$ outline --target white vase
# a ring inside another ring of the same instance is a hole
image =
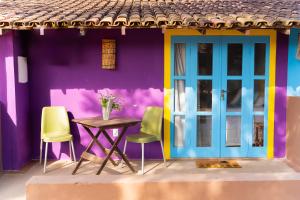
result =
[[[112,110],[112,101],[110,100],[108,100],[106,107],[102,106],[102,114],[103,120],[109,120],[110,114]]]

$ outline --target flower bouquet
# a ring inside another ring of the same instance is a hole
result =
[[[102,108],[102,112],[103,120],[109,120],[110,114],[113,110],[120,110],[121,108],[121,103],[119,98],[118,97],[111,94],[104,94],[100,93],[100,98],[99,100]]]

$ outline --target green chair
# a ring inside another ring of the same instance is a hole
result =
[[[40,152],[40,163],[42,162],[42,158],[43,142],[47,143],[46,144],[45,150],[44,171],[45,174],[46,170],[47,157],[48,147],[48,143],[51,142],[69,142],[69,146],[70,158],[72,161],[72,151],[73,153],[73,158],[76,163],[76,160],[73,142],[73,137],[70,132],[70,127],[68,115],[66,110],[65,107],[60,106],[56,106],[54,107],[44,107],[42,111],[41,126],[41,131]]]
[[[127,142],[140,143],[142,148],[142,169],[141,171],[143,175],[144,173],[144,144],[147,143],[159,141],[161,145],[161,147],[164,163],[166,163],[166,159],[165,161],[163,146],[161,133],[162,129],[162,125],[163,109],[159,107],[147,107],[142,120],[141,126],[140,133],[132,135],[127,136],[126,139],[123,151],[125,155],[127,144]]]

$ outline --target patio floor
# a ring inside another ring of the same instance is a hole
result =
[[[97,177],[97,181],[102,175],[104,182],[123,181],[145,181],[150,178],[153,180],[162,180],[165,178],[178,178],[187,180],[199,179],[208,180],[212,179],[225,180],[231,179],[242,180],[268,180],[272,179],[295,180],[300,180],[300,173],[296,172],[286,164],[284,160],[237,160],[242,167],[243,168],[225,169],[204,169],[196,168],[194,160],[184,160],[168,161],[166,168],[162,161],[155,160],[145,161],[145,175],[141,176],[134,174],[126,167],[119,166],[115,167],[109,164],[104,169],[100,176],[94,176],[99,166],[96,164],[85,162],[78,171],[76,176],[71,175],[72,170],[74,169],[75,165],[69,161],[59,161],[51,162],[48,166],[48,172],[45,174],[42,173],[42,165],[36,162],[33,163],[24,168],[21,172],[11,173],[7,173],[0,175],[0,200],[21,200],[25,199],[25,184],[31,177],[36,176],[42,177],[47,176],[56,179],[62,176],[62,181],[66,181],[67,176],[71,179],[78,177],[90,176]],[[132,162],[135,168],[139,168],[140,161],[138,160]]]

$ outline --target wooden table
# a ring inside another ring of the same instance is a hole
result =
[[[117,165],[111,157],[115,150],[119,155],[125,162],[127,166],[131,169],[132,172],[135,172],[135,170],[121,150],[118,147],[118,145],[124,135],[126,131],[129,126],[134,126],[142,120],[133,119],[129,118],[115,118],[108,120],[104,120],[100,117],[91,117],[93,118],[73,119],[72,121],[78,124],[81,124],[87,132],[91,137],[92,139],[86,149],[82,154],[80,159],[73,172],[71,173],[74,175],[84,160],[89,160],[93,162],[100,163],[102,162],[101,166],[96,174],[99,175],[109,160],[115,166]],[[100,148],[106,155],[105,159],[103,160],[95,155],[90,153],[89,152],[96,142]],[[110,137],[106,130],[113,128],[122,128],[121,132],[115,141]],[[107,150],[103,146],[98,139],[102,132],[104,136],[112,146],[111,149]],[[95,135],[91,130],[91,128],[97,128],[98,130]]]

